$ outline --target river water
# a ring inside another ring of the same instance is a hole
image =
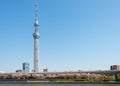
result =
[[[0,84],[0,86],[120,86],[120,84]]]

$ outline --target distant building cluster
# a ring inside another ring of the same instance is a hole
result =
[[[120,65],[112,65],[111,67],[110,65],[110,70],[120,70]]]
[[[15,70],[17,71],[15,72],[24,73],[30,73],[30,64],[28,62],[24,62],[22,65],[22,69]],[[44,71],[42,72],[47,73],[48,71],[48,69],[46,68],[42,70]],[[1,70],[0,73],[3,73]],[[34,72],[34,70],[31,71]]]
[[[30,64],[28,62],[24,62],[22,65],[22,70],[20,69],[15,71],[18,72],[22,72],[29,73],[30,71]],[[120,70],[120,65],[111,65],[110,68],[110,70]],[[48,71],[48,69],[46,68],[42,70],[44,71],[42,72],[47,73]],[[0,73],[5,73],[2,71],[0,71]],[[81,71],[80,69],[79,71]],[[34,72],[33,70],[32,72]]]
[[[22,70],[20,69],[15,71],[18,72],[24,72],[29,73],[30,71],[30,66],[28,62],[24,62],[22,65]]]
[[[24,62],[22,65],[22,69],[23,70],[19,69],[15,71],[18,72],[30,73],[30,64],[28,62]],[[110,70],[120,70],[120,65],[111,65],[110,68]],[[46,67],[44,70],[43,68],[43,73],[47,73],[48,71],[48,69]],[[4,71],[0,71],[0,73],[6,73]],[[80,72],[82,70],[77,70]],[[33,70],[32,72],[34,72]]]

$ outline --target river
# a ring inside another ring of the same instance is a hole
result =
[[[120,86],[120,84],[0,84],[0,86]]]

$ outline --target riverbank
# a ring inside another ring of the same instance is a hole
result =
[[[96,82],[82,81],[36,81],[38,80],[34,81],[25,80],[21,81],[11,81],[7,80],[9,81],[6,80],[4,81],[0,81],[0,84],[120,84],[120,82],[116,81],[112,81],[102,82],[104,81],[100,82]]]

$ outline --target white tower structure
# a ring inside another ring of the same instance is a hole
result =
[[[33,69],[35,73],[38,73],[39,71],[39,37],[40,39],[38,28],[39,24],[38,23],[38,0],[36,0],[36,3],[35,10],[36,8],[35,13],[35,18],[36,16],[34,25],[35,29],[35,32],[33,33],[34,43],[34,68]]]

